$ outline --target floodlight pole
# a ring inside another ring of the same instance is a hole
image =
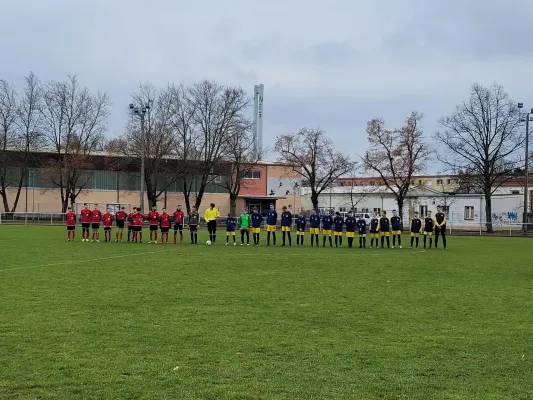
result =
[[[145,172],[145,115],[149,112],[150,106],[149,104],[141,105],[141,107],[138,107],[131,103],[129,106],[132,116],[136,116],[140,119],[141,127],[141,147],[140,156],[141,160],[140,173],[140,203],[141,212],[144,213],[144,200]]]
[[[529,206],[529,167],[529,123],[530,117],[533,113],[533,107],[525,116],[526,129],[525,146],[525,160],[524,171],[525,177],[524,192],[524,196],[523,200],[524,204],[523,223],[523,227],[524,233],[527,233],[528,216]],[[518,108],[520,111],[523,107],[523,103],[518,103]],[[522,121],[521,115],[519,120]]]

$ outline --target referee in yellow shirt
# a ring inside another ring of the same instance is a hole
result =
[[[207,223],[207,227],[209,234],[210,241],[215,245],[216,237],[216,233],[217,219],[220,215],[219,210],[215,208],[215,204],[211,203],[209,208],[204,212],[204,218]]]

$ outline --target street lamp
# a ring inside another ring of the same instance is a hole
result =
[[[524,196],[524,212],[523,217],[524,231],[527,231],[528,215],[529,204],[528,201],[529,188],[528,184],[529,174],[528,168],[529,160],[529,125],[530,117],[533,113],[533,107],[529,112],[525,114],[525,119],[522,114],[519,110],[520,122],[524,122],[524,119],[526,124],[525,151],[525,173]],[[523,103],[518,103],[518,109],[521,110],[523,107]]]
[[[131,102],[129,106],[132,117],[137,117],[140,119],[141,127],[141,151],[140,192],[140,204],[141,212],[144,212],[144,195],[145,173],[145,115],[149,112],[150,108],[150,104],[148,103],[137,106],[132,103]]]

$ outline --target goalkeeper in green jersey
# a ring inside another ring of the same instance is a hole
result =
[[[250,237],[249,233],[250,223],[250,215],[249,215],[247,210],[245,209],[244,208],[239,218],[239,224],[241,236],[241,246],[245,245],[244,244],[244,238],[246,234],[246,243],[249,247],[249,241]]]

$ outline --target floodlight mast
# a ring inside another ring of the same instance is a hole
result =
[[[130,113],[133,117],[137,117],[140,119],[141,127],[141,152],[140,156],[141,160],[140,173],[140,198],[139,205],[143,214],[144,212],[144,200],[145,172],[145,115],[149,112],[150,108],[150,104],[141,104],[140,107],[130,103],[129,105]]]

